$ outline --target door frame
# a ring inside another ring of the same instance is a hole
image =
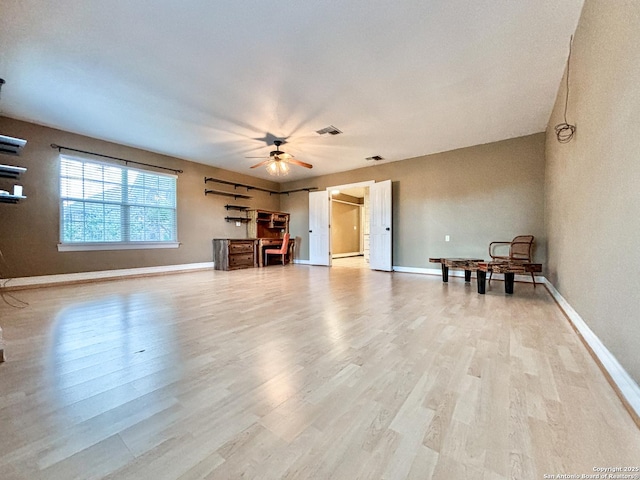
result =
[[[358,182],[355,183],[345,184],[328,187],[326,189],[329,195],[329,199],[331,200],[331,190],[340,190],[359,187],[369,187],[376,183],[373,179],[368,181]],[[329,251],[332,252],[331,235],[330,233],[329,238]],[[329,221],[331,221],[331,209],[329,215]],[[361,230],[364,231],[362,224],[361,226]],[[332,256],[330,253],[330,257]]]

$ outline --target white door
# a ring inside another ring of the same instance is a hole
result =
[[[329,192],[325,190],[317,192],[309,192],[309,257],[311,265],[319,265],[330,266],[331,262],[330,249],[330,211]]]
[[[392,210],[391,179],[386,181],[378,182],[370,186],[370,265],[371,269],[387,271],[392,271]]]

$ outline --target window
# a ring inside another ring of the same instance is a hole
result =
[[[130,248],[177,248],[176,189],[176,176],[162,174],[64,156],[60,156],[60,192],[61,244],[59,250],[125,249]]]

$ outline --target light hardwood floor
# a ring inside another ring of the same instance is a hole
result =
[[[19,310],[0,304],[0,320],[7,343],[7,362],[0,364],[0,477],[4,480],[260,478],[377,479],[541,479],[546,474],[592,474],[594,467],[629,466],[640,464],[640,432],[544,286],[516,284],[514,296],[504,296],[502,282],[494,282],[484,297],[456,276],[444,285],[439,276],[375,272],[366,269],[288,265],[228,272],[208,271],[13,292],[29,306]]]

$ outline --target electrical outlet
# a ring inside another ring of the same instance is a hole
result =
[[[449,242],[450,240],[450,235],[445,235],[445,242]]]
[[[236,227],[240,227],[242,224],[242,222],[238,221],[235,222]]]

